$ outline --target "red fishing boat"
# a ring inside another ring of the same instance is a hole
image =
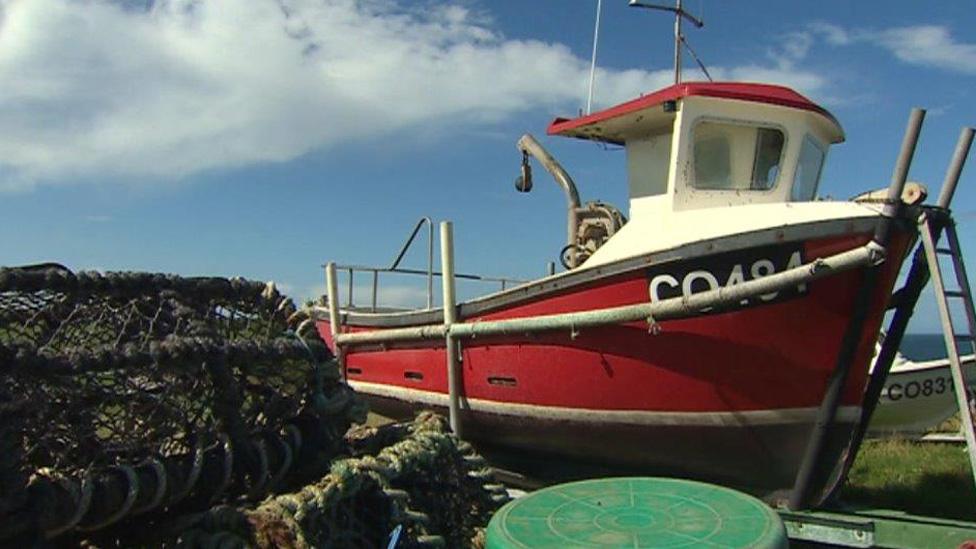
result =
[[[401,311],[377,306],[376,277],[381,271],[416,272],[397,268],[402,252],[391,269],[359,268],[373,273],[373,303],[365,307],[340,306],[335,264],[329,264],[329,300],[314,310],[318,329],[340,359],[349,385],[368,397],[375,412],[397,418],[427,407],[450,413],[453,428],[478,445],[553,459],[573,459],[617,468],[719,480],[765,494],[795,486],[805,500],[821,498],[836,478],[861,415],[869,364],[896,276],[916,234],[917,205],[924,197],[918,187],[904,184],[921,117],[913,118],[889,189],[850,201],[817,200],[817,188],[829,147],[845,140],[841,125],[828,111],[791,89],[761,83],[682,82],[602,111],[572,119],[558,118],[548,128],[549,135],[617,145],[626,150],[629,215],[604,202],[581,203],[573,178],[528,134],[518,141],[523,167],[515,187],[524,192],[532,188],[530,158],[535,158],[564,190],[567,200],[567,240],[558,255],[566,270],[455,305],[451,229],[442,225],[442,271],[446,306]]]
[[[791,487],[832,376],[843,366],[848,368],[826,442],[826,468],[835,466],[856,423],[874,345],[893,283],[914,236],[914,223],[890,202],[814,200],[828,147],[845,139],[840,125],[827,111],[786,87],[744,83],[682,83],[585,117],[554,120],[548,134],[623,145],[626,149],[630,196],[629,221],[607,203],[580,204],[573,180],[530,136],[519,141],[526,173],[529,155],[537,158],[565,189],[569,200],[569,239],[561,255],[568,270],[458,304],[452,328],[469,327],[458,335],[458,415],[466,438],[493,446],[711,478],[767,489]],[[423,408],[448,409],[450,401],[443,308],[377,312],[374,305],[362,308],[317,308],[318,329],[333,348],[337,333],[346,337],[341,353],[348,382],[382,414],[398,416]],[[647,305],[644,319],[599,324],[592,316]],[[654,314],[654,305],[670,305],[673,310]],[[526,190],[531,178],[523,177],[518,184]],[[829,262],[857,256],[841,266]],[[821,488],[829,475],[819,473]]]

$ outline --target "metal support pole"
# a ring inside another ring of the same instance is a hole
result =
[[[337,273],[335,262],[329,262],[326,266],[326,276],[330,326],[333,342],[333,347],[334,353],[344,377],[345,365],[343,354],[339,343],[340,323]]]
[[[874,267],[866,269],[854,302],[849,322],[840,345],[834,370],[829,379],[813,430],[800,465],[788,505],[791,510],[807,509],[813,496],[811,487],[819,484],[818,479],[831,472],[823,465],[823,457],[834,434],[834,423],[849,376],[858,346],[864,335],[864,326],[874,289],[878,278],[879,268]],[[901,196],[917,143],[925,113],[923,109],[914,108],[911,113],[888,191],[883,213],[876,229],[873,242],[885,248],[889,240],[891,223],[900,210]]]
[[[376,313],[377,307],[378,285],[378,278],[379,270],[373,270],[372,286],[371,310]]]
[[[355,347],[412,341],[438,340],[444,338],[449,330],[454,339],[479,338],[494,336],[524,336],[531,333],[560,330],[577,331],[581,329],[653,319],[658,322],[694,316],[707,309],[715,310],[738,304],[743,300],[784,290],[853,269],[869,267],[883,260],[883,249],[870,242],[863,246],[824,258],[819,258],[805,264],[762,278],[698,293],[651,302],[593,310],[499,320],[488,320],[473,322],[455,322],[448,331],[444,324],[438,324],[343,334],[339,337],[345,347]]]
[[[348,287],[347,306],[351,308],[353,305],[353,301],[354,289],[353,291],[354,283],[354,270],[350,268],[348,271]]]
[[[638,7],[671,12],[675,13],[674,36],[675,47],[674,56],[674,76],[676,85],[681,83],[681,50],[682,44],[687,44],[684,39],[681,30],[681,19],[686,18],[697,27],[701,28],[704,24],[702,20],[695,17],[683,10],[682,4],[682,0],[677,0],[674,8],[661,5],[643,3],[638,0],[630,0],[629,5],[633,7]],[[712,79],[689,46],[689,49],[702,68],[709,80]]]
[[[581,204],[577,188],[572,178],[552,155],[530,134],[524,134],[519,140],[516,145],[519,151],[530,155],[540,162],[563,190],[567,203],[567,232],[566,243],[568,247],[576,243],[578,220],[578,215]],[[575,254],[572,258],[571,266],[575,267]]]
[[[948,209],[954,194],[959,179],[973,141],[974,134],[976,131],[972,128],[964,127],[962,129],[939,196],[937,204],[939,207]]]
[[[433,305],[433,225],[432,220],[428,217],[420,218],[389,268],[388,271],[398,271],[399,264],[403,259],[423,225],[426,224],[428,229],[428,251],[427,276],[427,309],[431,309]]]
[[[893,297],[897,295],[897,301],[894,305],[895,311],[889,323],[884,340],[874,362],[874,367],[865,392],[860,422],[857,427],[844,465],[844,469],[831,496],[842,486],[852,466],[861,446],[885,385],[889,373],[921,293],[929,280],[930,274],[924,248],[920,246],[915,251],[906,281],[903,286]],[[973,140],[974,130],[970,128],[962,128],[954,154],[947,170],[937,203],[938,208],[948,209],[950,205]],[[928,217],[933,237],[937,242],[941,235],[944,224],[944,215],[935,219]]]
[[[829,474],[822,466],[823,455],[830,441],[836,416],[858,346],[862,336],[873,287],[877,281],[878,268],[867,268],[860,289],[855,299],[851,318],[842,340],[834,370],[831,375],[818,413],[816,422],[807,445],[788,504],[790,510],[800,510],[808,507],[812,496],[810,491],[817,477]]]
[[[458,369],[458,354],[459,348],[457,339],[451,333],[451,328],[457,319],[454,268],[453,243],[453,224],[448,221],[442,221],[440,226],[443,304],[443,313],[445,333],[445,350],[448,373],[449,413],[449,421],[451,429],[456,436],[461,438],[463,434],[460,416],[460,373]]]
[[[680,84],[681,80],[681,43],[682,39],[681,34],[682,6],[682,0],[677,0],[677,4],[674,29],[675,48],[674,55],[674,74],[675,84]]]
[[[433,308],[433,264],[434,250],[433,237],[434,239],[432,221],[426,217],[428,226],[428,253],[427,286],[427,308],[428,310]]]
[[[901,197],[915,150],[926,111],[919,108],[912,108],[899,154],[888,190],[882,214],[882,218],[876,230],[874,241],[886,247],[890,232],[891,220],[897,216],[902,204]]]
[[[879,400],[895,357],[922,291],[928,282],[929,274],[924,251],[920,247],[915,252],[906,282],[900,291],[897,306],[887,329],[885,337],[875,361],[874,368],[865,391],[860,422],[857,426],[844,466],[844,470],[830,497],[834,496],[836,492],[843,484],[860,448]]]

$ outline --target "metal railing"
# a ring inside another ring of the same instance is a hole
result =
[[[503,335],[525,334],[563,330],[575,331],[585,328],[639,321],[647,322],[650,330],[654,330],[658,321],[689,317],[709,308],[726,306],[753,297],[793,287],[844,271],[876,265],[884,260],[886,249],[874,242],[758,279],[691,295],[643,303],[601,309],[487,321],[468,321],[457,316],[455,282],[459,275],[453,273],[453,247],[452,226],[450,222],[441,222],[442,269],[446,274],[442,279],[444,314],[442,324],[428,325],[360,332],[344,332],[338,308],[330,304],[338,300],[337,285],[337,265],[330,263],[325,266],[330,305],[329,310],[330,328],[337,358],[344,367],[346,355],[355,347],[441,339],[445,341],[449,394],[449,421],[454,434],[462,437],[459,360],[461,340]]]
[[[431,219],[425,216],[420,219],[415,226],[411,234],[405,242],[397,256],[392,263],[389,269],[393,270],[397,269],[404,256],[413,242],[422,226],[426,223],[428,230],[428,253],[427,276],[427,308],[431,309],[433,305],[433,227]],[[373,272],[373,291],[372,307],[375,311],[376,305],[376,294],[378,283],[378,272]],[[352,302],[353,272],[350,270],[349,281],[350,292],[349,301],[350,306]]]
[[[349,264],[336,264],[335,269],[339,272],[343,272],[347,274],[346,302],[344,306],[350,308],[354,306],[355,288],[355,273],[367,273],[371,275],[370,300],[370,310],[376,313],[378,306],[379,280],[380,273],[407,275],[423,275],[427,277],[426,309],[433,309],[433,277],[442,277],[443,273],[433,269],[434,254],[433,223],[429,217],[422,217],[417,223],[389,267],[378,267]],[[425,224],[428,228],[428,258],[426,270],[399,267],[401,262]],[[501,291],[511,286],[525,283],[525,280],[506,277],[497,277],[458,273],[453,273],[453,278],[489,283],[498,283]]]

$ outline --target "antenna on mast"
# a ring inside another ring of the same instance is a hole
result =
[[[597,0],[596,17],[595,22],[592,53],[590,74],[589,79],[588,93],[586,107],[586,113],[588,116],[591,112],[594,84],[598,41],[599,37],[600,17],[602,9],[602,0]]]
[[[676,0],[676,7],[645,3],[638,0],[629,0],[629,7],[637,7],[671,12],[675,14],[674,35],[675,44],[674,59],[674,64],[675,84],[681,83],[681,55],[682,45],[688,48],[689,51],[710,82],[712,79],[704,65],[692,49],[685,39],[681,31],[682,19],[686,19],[692,23],[697,28],[701,28],[705,25],[702,20],[684,10],[682,6],[682,0]]]

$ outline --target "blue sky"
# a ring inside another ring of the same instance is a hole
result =
[[[564,234],[563,198],[556,186],[540,176],[533,194],[518,195],[511,186],[520,160],[513,144],[524,131],[543,139],[547,123],[556,115],[574,115],[584,104],[596,0],[466,1],[448,2],[249,0],[114,2],[48,0],[0,0],[0,265],[58,261],[74,269],[143,270],[272,279],[298,298],[321,291],[323,261],[387,264],[419,216],[454,220],[458,270],[526,278],[537,276],[557,254]],[[972,2],[730,2],[691,0],[685,6],[704,15],[706,28],[686,30],[689,40],[717,79],[759,80],[790,85],[829,108],[843,123],[849,140],[831,151],[820,194],[841,198],[887,185],[910,107],[917,105],[930,109],[910,179],[925,182],[936,195],[961,125],[976,125],[976,36],[976,11]],[[659,13],[627,8],[625,1],[604,0],[595,102],[603,107],[670,83],[671,19]],[[622,153],[581,142],[544,138],[543,142],[573,174],[585,200],[599,198],[626,208]],[[971,159],[955,202],[964,247],[976,250],[976,160]],[[396,301],[418,300],[418,290],[400,279],[385,281],[384,296]],[[911,329],[934,332],[937,322],[929,295]],[[424,255],[414,252],[407,261],[421,267]],[[689,62],[685,79],[702,78]]]

